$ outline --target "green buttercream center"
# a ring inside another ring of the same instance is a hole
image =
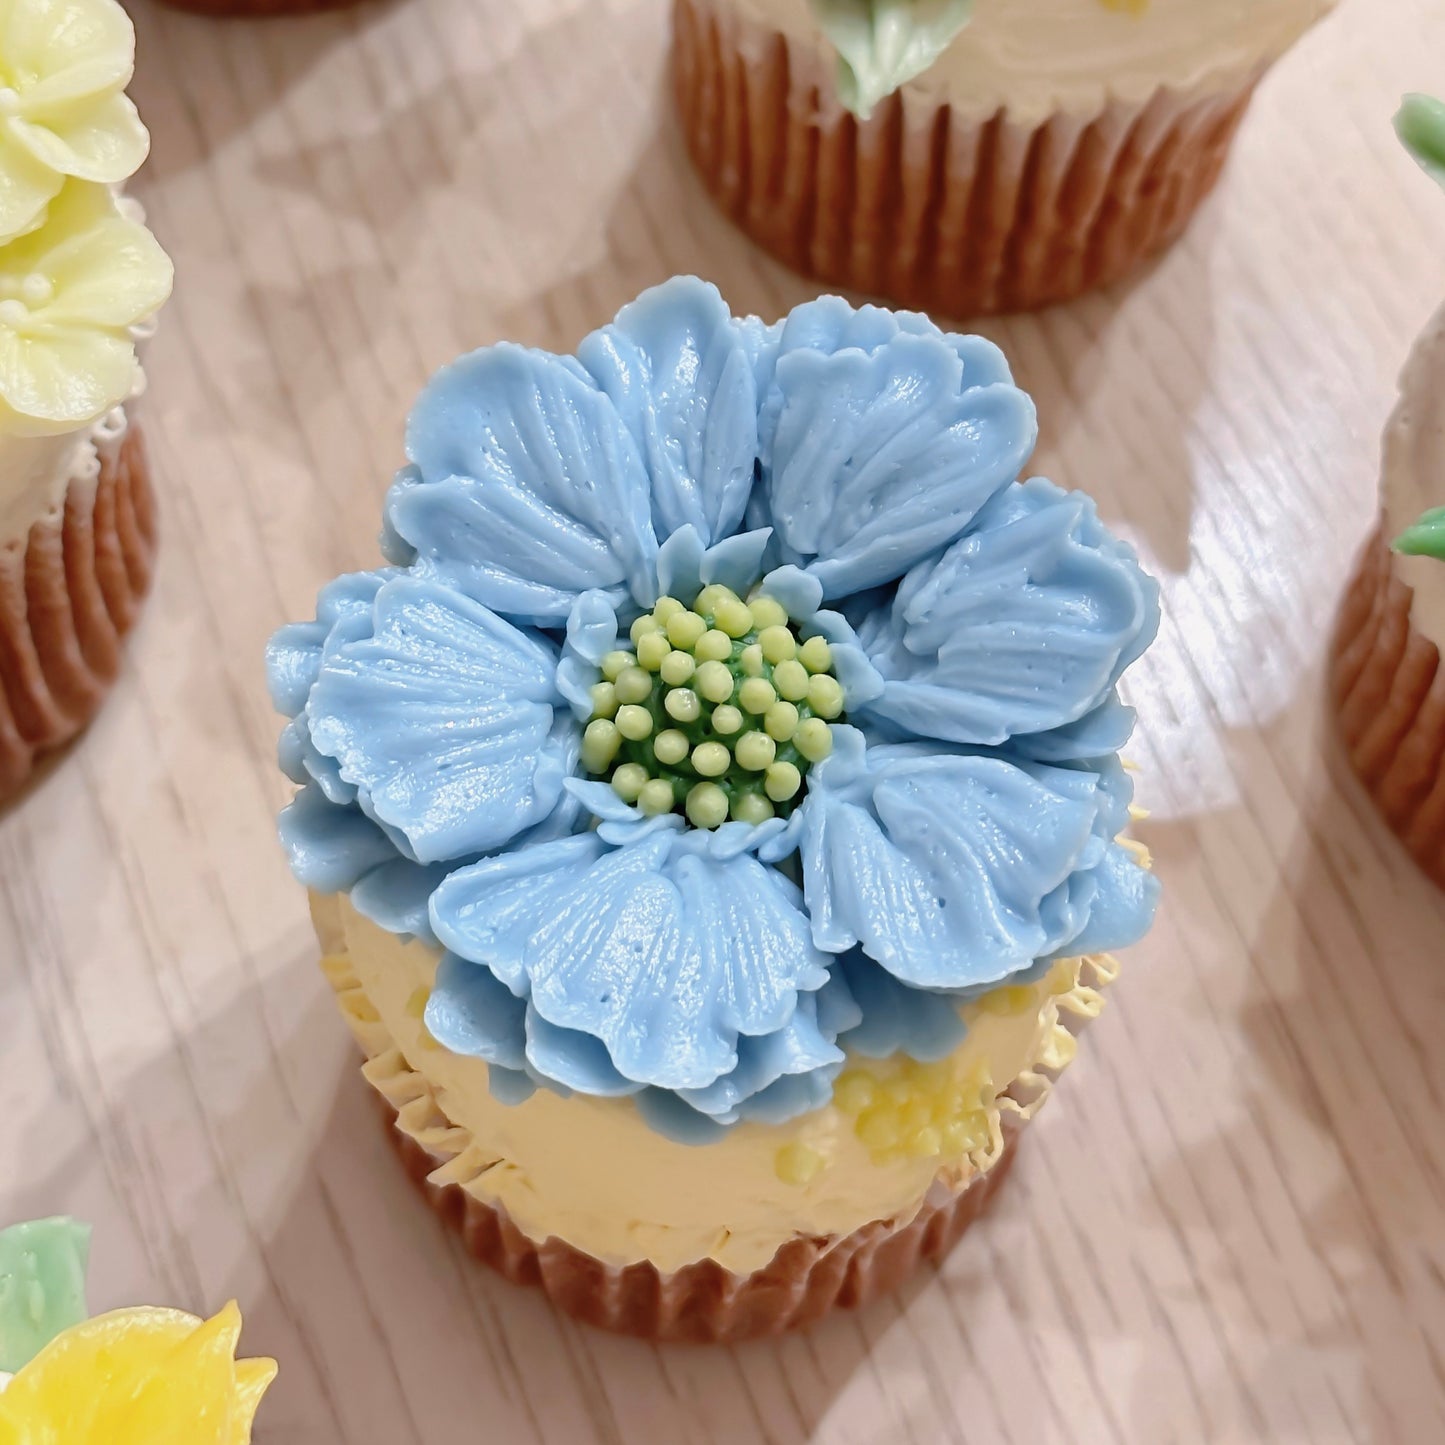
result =
[[[1405,97],[1394,122],[1398,136],[1420,166],[1439,184],[1445,185],[1445,102],[1423,94],[1410,94]]]
[[[90,1244],[90,1227],[67,1218],[54,1218],[22,1224],[0,1231],[0,1370],[13,1374],[18,1371],[58,1335],[89,1317],[85,1299],[85,1276]]]
[[[973,0],[809,0],[816,20],[839,56],[838,91],[845,107],[865,119],[877,103],[907,82],[930,68],[968,22],[973,11]]]
[[[593,715],[583,736],[582,763],[591,773],[607,777],[621,798],[651,816],[680,811],[694,827],[712,829],[731,819],[754,824],[789,814],[799,800],[809,765],[829,755],[833,745],[830,724],[843,714],[843,689],[833,675],[830,647],[821,635],[802,640],[781,603],[762,595],[745,601],[725,586],[709,585],[689,607],[668,596],[631,625],[631,648],[617,648],[602,659],[603,679],[592,688]]]
[[[1424,556],[1445,560],[1445,507],[1439,507],[1426,512],[1416,523],[1405,531],[1394,543],[1394,549],[1402,554]]]

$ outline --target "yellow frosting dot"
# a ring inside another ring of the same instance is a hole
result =
[[[671,618],[687,610],[682,602],[675,598],[664,595],[658,601],[653,609],[653,616],[664,627]]]
[[[799,651],[799,658],[810,673],[818,674],[827,672],[831,668],[832,662],[830,645],[823,636],[814,636],[803,643]]]
[[[697,669],[697,663],[691,654],[678,650],[668,652],[660,664],[659,671],[663,681],[671,686],[681,686],[690,681]]]
[[[650,675],[640,667],[633,665],[624,670],[615,681],[614,686],[616,695],[620,703],[639,704],[645,701],[651,695],[653,684]]]
[[[761,632],[773,627],[784,627],[788,621],[788,613],[776,599],[767,596],[759,595],[750,599],[749,605],[755,629]]]
[[[731,658],[733,641],[723,630],[714,628],[704,633],[693,649],[693,653],[699,663],[713,661],[722,662]]]
[[[773,674],[773,682],[779,695],[795,703],[809,696],[809,675],[804,665],[793,657],[776,663]]]
[[[876,1092],[876,1080],[863,1070],[849,1070],[840,1075],[834,1086],[834,1101],[844,1112],[856,1115],[873,1103]]]
[[[661,632],[652,632],[642,637],[637,643],[637,659],[641,667],[651,672],[658,672],[665,662],[672,654],[672,646],[667,636]]]
[[[758,642],[766,661],[775,665],[796,657],[797,649],[796,640],[790,630],[783,624],[766,628],[759,633]]]
[[[633,654],[622,650],[613,650],[605,655],[602,660],[600,666],[605,679],[614,683],[626,669],[634,665],[636,660]]]
[[[743,637],[753,629],[753,616],[748,606],[735,596],[724,599],[714,608],[713,615],[715,625],[730,637],[735,639]]]
[[[796,1141],[778,1150],[775,1165],[777,1175],[785,1183],[803,1186],[815,1178],[822,1169],[825,1161],[819,1152],[802,1143]]]
[[[711,660],[703,663],[697,670],[695,681],[695,689],[707,700],[715,704],[726,703],[732,697],[734,686],[734,677],[722,661]]]
[[[655,618],[650,615],[643,615],[634,620],[629,629],[629,636],[634,645],[638,645],[643,637],[661,632],[661,626]]]
[[[689,650],[694,647],[708,629],[705,620],[695,612],[686,611],[680,612],[669,619],[666,625],[667,636],[674,647]]]

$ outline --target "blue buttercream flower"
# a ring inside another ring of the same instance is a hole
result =
[[[746,1117],[777,1122],[826,1103],[845,1051],[939,1058],[963,1037],[959,1003],[1002,982],[1031,979],[1054,958],[1126,946],[1149,927],[1157,886],[1118,842],[1131,790],[1116,756],[1134,721],[1116,686],[1158,628],[1157,589],[1083,496],[1019,476],[1036,440],[1034,411],[991,342],[943,333],[924,318],[823,298],[772,326],[733,318],[714,287],[683,278],[646,293],[566,358],[501,344],[462,358],[433,378],[408,422],[406,466],[387,497],[382,569],[340,578],[321,592],[315,621],[281,629],[268,652],[273,700],[287,717],[280,762],[302,787],[280,825],[297,877],[318,891],[347,891],[362,915],[443,949],[426,1024],[445,1047],[486,1060],[498,1096],[518,1100],[537,1087],[630,1097],[661,1130],[699,1139]]]

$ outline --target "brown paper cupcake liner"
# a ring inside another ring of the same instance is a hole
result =
[[[71,741],[91,720],[119,671],[122,640],[134,624],[151,581],[156,537],[155,509],[142,437],[132,424],[118,443],[101,441],[99,478],[71,483],[62,511],[33,524],[27,536],[0,547],[0,803],[27,782],[41,754]]]
[[[686,141],[702,178],[721,206],[754,240],[793,268],[826,282],[956,317],[1039,308],[1117,281],[1176,239],[1215,184],[1260,73],[1226,90],[1192,98],[1161,90],[1146,104],[1115,102],[1090,121],[1059,115],[1036,127],[1014,123],[1002,112],[982,122],[955,114],[947,103],[924,110],[897,92],[861,122],[838,103],[823,54],[748,20],[724,0],[674,0],[673,80]]]
[[[1399,576],[1383,528],[1367,544],[1342,608],[1334,644],[1331,685],[1349,759],[1378,807],[1428,876],[1445,888],[1445,675],[1437,646],[1413,627],[1410,616],[1414,592]]]
[[[798,1237],[782,1245],[766,1267],[742,1276],[707,1258],[666,1275],[647,1262],[615,1268],[553,1237],[539,1244],[521,1231],[503,1210],[465,1187],[495,1160],[447,1115],[427,1079],[410,1066],[354,972],[334,900],[313,897],[313,917],[325,952],[322,965],[342,1012],[367,1059],[362,1072],[377,1094],[403,1162],[435,1210],[460,1233],[471,1254],[516,1283],[538,1286],[560,1309],[602,1329],[662,1341],[722,1343],[810,1327],[834,1308],[856,1308],[897,1289],[926,1262],[939,1262],[993,1197],[1012,1165],[1023,1126],[1047,1098],[1053,1081],[1074,1055],[1075,1035],[1103,1006],[1098,987],[1112,981],[1118,967],[1108,955],[1094,956],[1076,988],[1057,997],[1059,1022],[1031,1068],[1018,1076],[1001,1100],[992,1139],[969,1183],[955,1193],[938,1180],[915,1215],[874,1221],[845,1236]]]

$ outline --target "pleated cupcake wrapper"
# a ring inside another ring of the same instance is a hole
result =
[[[42,754],[70,742],[94,716],[119,671],[122,640],[134,625],[152,576],[156,539],[155,509],[142,437],[132,424],[118,440],[99,439],[99,477],[72,481],[60,511],[33,524],[27,536],[0,547],[0,803],[24,785]]]
[[[942,1260],[971,1222],[983,1212],[1014,1162],[1021,1129],[1047,1098],[1054,1076],[1073,1058],[1075,1032],[1101,1010],[1100,987],[1112,981],[1118,968],[1108,955],[1087,960],[1090,981],[1059,997],[1059,1025],[1048,1039],[1035,1067],[1015,1080],[992,1120],[992,1140],[973,1160],[979,1170],[959,1193],[938,1180],[916,1213],[903,1219],[874,1221],[845,1236],[800,1237],[782,1245],[768,1265],[748,1275],[736,1274],[709,1258],[665,1275],[648,1262],[612,1267],[554,1237],[539,1244],[520,1231],[499,1206],[480,1199],[466,1187],[497,1162],[443,1112],[426,1078],[411,1068],[352,970],[341,936],[324,908],[313,910],[326,954],[321,963],[344,1015],[367,1059],[362,1073],[376,1091],[405,1166],[437,1212],[460,1233],[470,1253],[514,1282],[540,1287],[558,1307],[593,1326],[662,1342],[732,1342],[811,1326],[836,1307],[855,1308],[897,1289],[925,1262]]]
[[[1201,96],[1160,90],[1145,104],[1116,102],[1090,120],[1060,114],[1037,126],[1015,124],[1002,112],[989,119],[968,118],[916,94],[896,93],[860,122],[834,96],[831,56],[820,46],[798,44],[742,15],[730,0],[674,0],[673,78],[687,144],[703,179],[722,207],[752,238],[794,269],[834,284],[956,317],[1038,308],[1117,281],[1176,238],[1215,184],[1260,73],[1249,74],[1232,87]]]
[[[1411,625],[1412,590],[1398,575],[1395,556],[1382,529],[1368,542],[1342,607],[1335,639],[1331,681],[1343,739],[1352,765],[1389,823],[1433,882],[1445,888],[1445,673],[1437,646]]]

